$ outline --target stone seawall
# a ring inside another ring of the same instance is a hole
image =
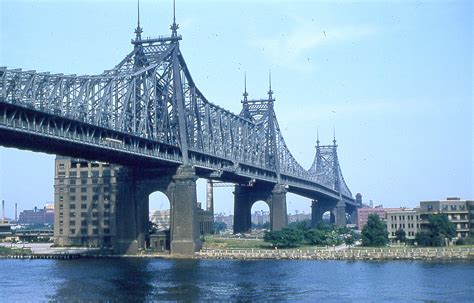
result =
[[[314,249],[274,250],[203,250],[195,254],[197,258],[208,259],[289,259],[312,260],[474,260],[474,247],[446,247],[441,248],[360,248],[340,250],[338,251]]]

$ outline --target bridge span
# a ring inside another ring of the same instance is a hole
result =
[[[288,149],[279,126],[274,109],[275,99],[270,85],[267,98],[250,100],[245,89],[240,114],[233,113],[209,101],[197,87],[186,64],[179,42],[182,38],[177,32],[178,26],[174,20],[171,29],[171,36],[143,39],[140,24],[135,30],[136,37],[131,42],[134,49],[113,68],[98,75],[84,76],[58,74],[0,67],[0,144],[4,146],[120,164],[124,167],[120,175],[122,185],[117,203],[117,241],[114,246],[118,253],[133,253],[144,246],[148,221],[148,195],[157,190],[167,194],[171,205],[171,252],[189,254],[200,248],[196,218],[196,179],[201,178],[235,183],[234,214],[234,232],[247,232],[250,228],[250,211],[254,202],[261,199],[269,204],[272,230],[280,229],[287,226],[286,193],[290,192],[312,199],[313,224],[321,219],[323,212],[330,211],[336,224],[345,225],[347,213],[353,214],[358,206],[343,178],[337,155],[337,144],[323,146],[317,141],[315,158],[311,168],[306,170],[299,164]]]

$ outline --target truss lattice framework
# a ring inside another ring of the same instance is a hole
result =
[[[275,172],[280,182],[280,174],[292,177],[313,181],[335,190],[339,189],[337,180],[343,180],[337,160],[337,153],[333,157],[334,166],[321,154],[318,164],[312,164],[317,168],[306,171],[294,158],[287,147],[279,127],[273,107],[273,98],[252,103],[239,116],[208,101],[195,85],[179,47],[180,36],[169,37],[131,41],[135,48],[119,64],[99,75],[86,76],[43,73],[13,69],[0,68],[0,102],[8,103],[111,130],[178,147],[181,151],[181,162],[193,164],[193,158],[189,158],[190,153],[206,155],[225,160],[225,165],[232,163],[231,169],[238,170],[240,165],[252,166]],[[343,191],[351,197],[344,182]],[[336,174],[330,169],[336,169]]]
[[[308,172],[317,182],[335,190],[343,195],[347,196],[352,197],[352,194],[347,185],[342,174],[338,158],[337,151],[337,146],[335,140],[333,145],[323,146],[319,146],[319,140],[316,146],[316,154],[313,163]]]

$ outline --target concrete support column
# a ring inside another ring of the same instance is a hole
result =
[[[139,247],[137,239],[137,201],[135,197],[136,183],[130,173],[131,172],[124,171],[118,189],[116,205],[116,240],[114,246],[114,250],[116,254],[137,254]]]
[[[288,226],[287,208],[286,199],[286,195],[287,191],[286,187],[282,184],[276,184],[274,188],[271,193],[270,210],[270,225],[272,231],[279,230]]]
[[[251,231],[251,205],[248,188],[246,186],[236,185],[234,192],[234,224],[233,228],[234,234],[241,233],[247,233]]]
[[[197,178],[193,167],[189,166],[180,166],[173,178],[173,182],[170,187],[171,197],[170,201],[171,207],[171,243],[170,248],[172,254],[192,255],[201,248],[201,243],[199,239],[199,231],[196,213],[197,209],[196,182]]]
[[[313,228],[320,222],[322,222],[322,217],[324,213],[324,211],[321,205],[321,202],[317,200],[312,200],[311,207],[311,228]]]
[[[149,201],[148,194],[138,185],[135,193],[136,207],[136,223],[137,229],[136,227],[137,236],[136,236],[138,248],[140,250],[144,250],[146,247],[146,240],[148,236],[149,224]]]
[[[341,200],[337,202],[335,210],[335,224],[339,226],[345,226],[346,224],[346,207],[345,202]]]

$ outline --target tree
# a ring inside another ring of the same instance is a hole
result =
[[[325,245],[327,237],[327,235],[325,231],[317,229],[310,229],[305,232],[305,238],[308,243],[313,245],[317,245],[322,246],[320,245]]]
[[[388,242],[388,235],[386,225],[380,219],[377,214],[371,214],[368,216],[368,220],[362,231],[362,246],[369,246],[373,247],[380,246],[385,246]]]
[[[295,247],[300,246],[304,239],[304,232],[298,229],[293,229],[285,228],[281,230],[266,232],[264,236],[264,242],[270,242],[273,246],[278,247]]]
[[[421,232],[417,232],[415,236],[415,242],[416,242],[421,246],[431,246],[431,233],[426,231],[419,231]]]
[[[336,229],[327,234],[327,238],[326,239],[325,244],[329,246],[334,246],[339,245],[343,243],[343,240],[341,236],[337,231]]]
[[[223,222],[219,222],[215,221],[214,224],[214,233],[218,234],[222,231],[225,231],[227,227],[227,225]]]
[[[443,246],[445,243],[445,239],[452,239],[456,234],[456,228],[454,224],[448,218],[446,214],[433,214],[428,216],[428,220],[427,229],[416,234],[415,240],[419,245],[426,246]]]
[[[299,221],[291,222],[288,226],[288,228],[303,230],[303,231],[308,230],[311,224],[310,220],[302,220],[304,221]]]
[[[406,233],[403,229],[399,229],[395,231],[395,239],[401,243],[405,243],[406,241]]]
[[[451,239],[456,236],[456,227],[448,218],[446,214],[433,214],[428,217],[428,228],[432,234],[433,240],[442,241],[441,246],[444,242],[444,238]]]

